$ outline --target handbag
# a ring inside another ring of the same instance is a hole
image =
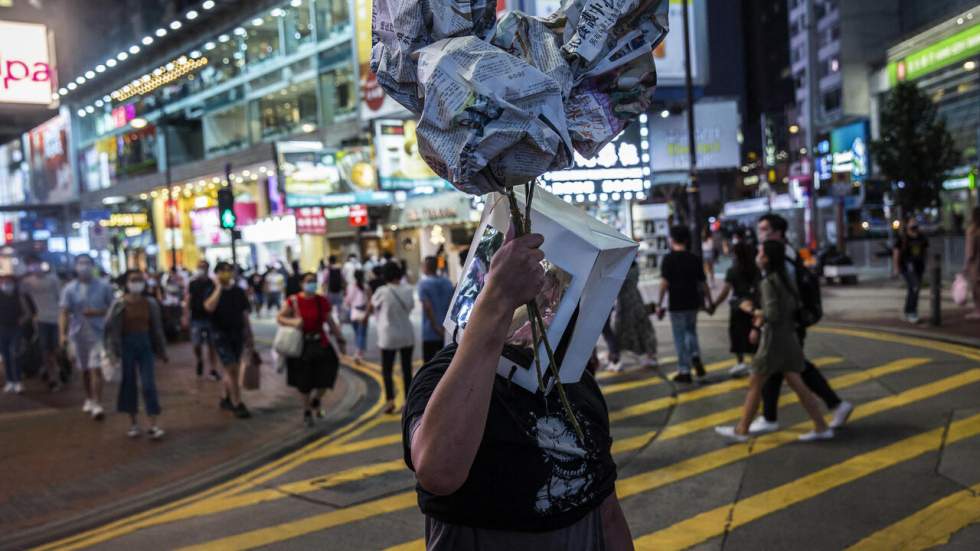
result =
[[[260,388],[261,376],[261,367],[262,359],[258,352],[253,350],[247,357],[243,359],[240,377],[240,386],[246,390],[257,390]]]
[[[298,358],[302,356],[303,350],[303,331],[295,327],[279,325],[277,329],[273,342],[273,348],[279,354],[287,358]],[[294,307],[298,314],[299,312],[298,302]]]
[[[968,289],[969,287],[967,279],[963,273],[958,273],[955,278],[951,288],[953,300],[958,306],[964,306],[967,301]]]

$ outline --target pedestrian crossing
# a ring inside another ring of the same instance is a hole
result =
[[[625,373],[601,379],[615,438],[613,451],[621,472],[616,488],[631,527],[637,549],[686,549],[714,541],[741,530],[758,529],[768,519],[807,503],[819,503],[871,477],[890,476],[891,471],[949,448],[980,439],[980,412],[953,418],[943,413],[957,407],[976,406],[980,389],[980,356],[975,349],[863,330],[828,328],[826,341],[880,347],[876,365],[857,365],[845,353],[815,357],[816,364],[827,369],[829,383],[846,397],[854,392],[856,407],[842,437],[825,444],[797,444],[796,436],[810,427],[793,393],[783,394],[779,415],[789,423],[783,430],[752,439],[749,444],[727,446],[712,435],[713,426],[736,421],[747,382],[720,374],[735,362],[723,359],[706,365],[712,383],[679,392],[655,371]],[[369,411],[345,428],[254,471],[193,496],[51,544],[39,549],[152,548],[149,542],[169,541],[168,547],[197,550],[275,548],[283,546],[330,549],[424,549],[413,476],[401,459],[401,427],[398,416],[380,416],[381,399]],[[923,549],[948,541],[952,535],[980,519],[979,484],[922,504],[909,516],[879,519],[881,523],[847,537],[852,549]],[[734,486],[728,495],[717,484],[700,498],[692,495],[685,508],[698,511],[676,520],[656,502],[677,499],[677,493],[721,476],[732,477],[749,465],[771,466],[780,473],[769,486],[747,489]],[[315,500],[326,495],[358,496],[350,504],[333,506]],[[783,539],[754,548],[804,548],[806,543]],[[376,365],[360,368],[378,382]],[[875,426],[880,434],[873,439],[868,437]],[[653,420],[668,417],[666,424]]]

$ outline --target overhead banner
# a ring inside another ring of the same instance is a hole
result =
[[[372,43],[372,0],[354,0],[354,27],[357,50],[357,59],[359,70],[361,100],[360,104],[361,118],[366,121],[381,117],[408,116],[409,112],[387,95],[383,91],[370,67],[370,62]]]
[[[286,205],[291,208],[344,205],[353,203],[376,204],[386,204],[392,201],[392,194],[377,191],[376,175],[372,163],[370,147],[354,147],[339,149],[328,149],[318,142],[282,142],[277,145],[281,170],[283,175]]]
[[[695,141],[697,152],[696,163],[698,169],[730,169],[740,166],[740,148],[738,140],[739,118],[737,102],[732,100],[713,102],[700,102],[695,104],[694,114],[695,122]],[[685,171],[689,169],[689,146],[686,113],[682,112],[665,117],[651,116],[649,120],[650,134],[651,168],[655,172]]]
[[[955,34],[914,51],[900,58],[890,60],[887,67],[887,72],[890,86],[894,86],[900,81],[913,80],[947,66],[980,55],[980,21]]]
[[[55,74],[51,65],[51,54],[46,26],[40,24],[0,21],[0,103],[48,105],[53,103],[52,94],[55,89]]]
[[[453,189],[450,184],[435,174],[419,153],[418,142],[416,131],[417,123],[413,120],[377,120],[375,124],[375,143],[380,186],[381,190],[401,190],[414,192],[448,190]]]

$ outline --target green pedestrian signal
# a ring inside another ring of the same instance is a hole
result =
[[[236,222],[236,216],[233,210],[226,210],[221,213],[221,224],[222,228],[227,229],[231,229],[235,228]]]
[[[220,224],[223,229],[234,229],[238,220],[234,210],[234,197],[231,188],[224,187],[218,190],[218,200],[219,218]]]

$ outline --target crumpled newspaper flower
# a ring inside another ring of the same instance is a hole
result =
[[[420,117],[418,128],[420,152],[432,169],[462,191],[479,195],[525,183],[548,171],[565,169],[573,162],[573,150],[591,158],[633,119],[648,108],[657,81],[651,50],[666,36],[668,0],[567,0],[558,11],[543,19],[514,11],[495,22],[496,1],[482,0],[374,0],[372,66],[382,87],[391,97]]]

